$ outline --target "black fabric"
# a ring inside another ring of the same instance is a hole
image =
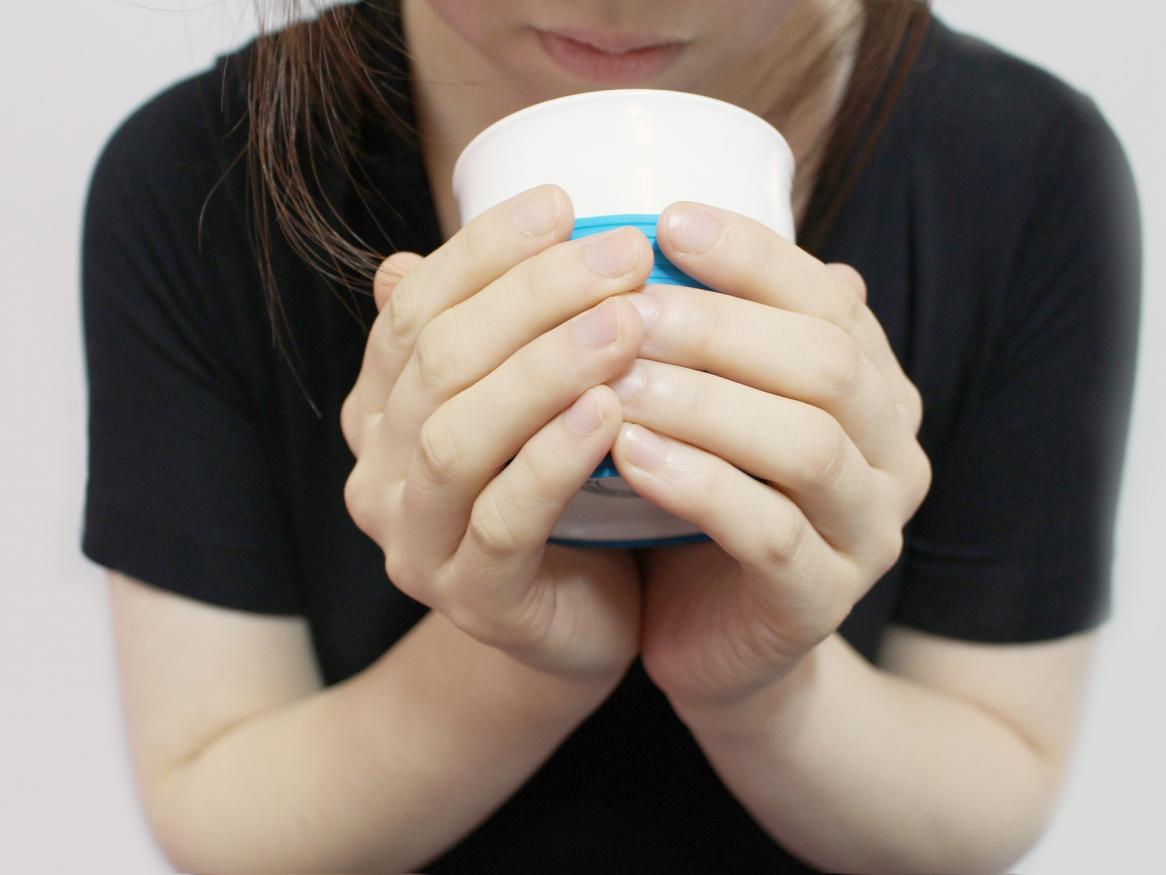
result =
[[[870,304],[926,403],[921,439],[935,469],[932,492],[907,530],[903,557],[846,619],[841,633],[870,661],[889,622],[976,642],[1019,642],[1053,638],[1095,627],[1109,615],[1113,518],[1131,391],[1140,282],[1139,224],[1130,172],[1124,153],[1091,100],[1039,69],[935,21],[894,113],[819,256],[854,264],[868,280]],[[146,103],[113,135],[93,174],[84,238],[83,293],[89,387],[89,475],[82,550],[93,561],[193,599],[247,611],[306,616],[325,681],[333,684],[369,666],[426,612],[385,580],[380,549],[349,521],[342,488],[353,461],[339,430],[338,411],[359,370],[365,334],[344,303],[276,239],[275,270],[302,372],[302,388],[274,346],[244,209],[244,85],[249,46]],[[637,661],[620,687],[490,819],[426,871],[685,872],[809,871],[762,831],[720,781]],[[417,148],[378,129],[369,132],[366,171],[388,200],[371,218],[337,177],[328,195],[355,227],[386,254],[398,248],[427,253],[441,243],[432,197]],[[394,51],[398,110],[411,123],[407,63]],[[367,325],[376,314],[370,295],[354,300]]]

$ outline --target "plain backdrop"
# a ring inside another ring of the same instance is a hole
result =
[[[169,870],[152,845],[134,797],[117,697],[103,571],[78,552],[85,471],[85,392],[78,303],[78,250],[83,197],[94,159],[108,134],[133,108],[168,84],[206,67],[215,55],[243,43],[254,31],[242,0],[7,0],[0,29],[0,304],[0,700],[0,867],[6,871],[155,873]],[[1078,0],[950,0],[935,7],[947,21],[1047,67],[1094,97],[1123,140],[1134,165],[1142,198],[1147,259],[1139,381],[1119,522],[1115,618],[1105,629],[1076,766],[1054,822],[1044,839],[1016,869],[1031,874],[1166,871],[1161,846],[1161,791],[1166,781],[1163,651],[1158,638],[1166,605],[1159,549],[1165,535],[1160,499],[1166,492],[1166,467],[1159,456],[1166,441],[1166,359],[1159,341],[1166,331],[1163,303],[1166,154],[1161,92],[1166,80],[1162,6],[1142,0],[1112,0],[1103,4]]]

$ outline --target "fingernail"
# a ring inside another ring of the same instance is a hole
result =
[[[556,188],[550,185],[542,185],[527,194],[511,207],[511,216],[516,226],[523,232],[532,236],[541,236],[550,232],[556,227],[562,204]]]
[[[665,224],[667,233],[670,240],[678,250],[691,254],[699,254],[711,248],[721,233],[721,224],[718,218],[709,211],[690,204],[670,208]]]
[[[577,399],[564,416],[565,423],[571,430],[581,435],[587,435],[595,432],[604,422],[599,400],[594,392],[589,391]]]
[[[584,260],[588,267],[595,272],[606,277],[619,277],[629,272],[636,266],[639,256],[638,248],[629,233],[618,233],[624,229],[616,229],[597,236],[583,247]]]
[[[645,383],[646,375],[643,367],[637,363],[633,363],[632,367],[617,379],[609,384],[623,402],[630,401],[639,391]]]
[[[624,437],[628,442],[628,460],[637,467],[644,469],[650,469],[658,467],[666,461],[667,451],[667,443],[661,438],[648,430],[636,425],[629,424],[624,427]]]
[[[614,342],[619,335],[618,305],[614,299],[608,298],[597,307],[577,318],[575,331],[577,340],[584,346],[593,349],[601,348]]]
[[[645,333],[649,330],[657,315],[658,311],[658,305],[654,296],[644,293],[635,293],[624,296],[627,300],[635,306],[639,313],[643,324]]]

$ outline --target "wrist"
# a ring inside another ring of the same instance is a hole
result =
[[[564,728],[573,726],[602,703],[624,676],[613,671],[570,677],[553,674],[527,664],[501,649],[481,642],[461,630],[445,615],[432,610],[394,649],[399,651],[412,638],[414,670],[395,673],[417,687],[417,698],[440,697],[448,704],[459,703],[468,721],[517,727],[557,736]]]
[[[721,704],[697,703],[670,700],[677,715],[695,735],[702,738],[719,739],[736,744],[746,744],[771,740],[775,735],[788,738],[793,737],[799,729],[824,702],[827,683],[837,657],[837,647],[844,646],[835,633],[810,650],[777,680],[741,699]]]
[[[593,670],[585,673],[567,674],[552,672],[530,665],[508,652],[492,648],[497,660],[506,666],[505,674],[511,679],[508,688],[515,698],[514,706],[527,712],[533,721],[556,723],[563,721],[575,724],[581,716],[589,714],[606,700],[623,679],[634,660],[634,656],[621,665],[615,664],[602,670]]]

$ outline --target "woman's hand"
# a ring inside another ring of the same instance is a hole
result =
[[[477,217],[428,257],[399,252],[385,262],[374,284],[379,313],[369,336],[360,374],[340,413],[344,435],[357,461],[345,487],[346,506],[357,525],[384,549],[387,576],[405,593],[444,614],[464,632],[541,671],[574,679],[623,673],[638,650],[640,595],[634,556],[628,550],[593,550],[546,544],[554,524],[612,445],[621,423],[619,399],[604,383],[626,369],[635,357],[644,330],[635,306],[612,296],[641,285],[652,265],[648,238],[632,228],[570,242],[573,208],[563,189],[546,184],[505,201]]]
[[[623,401],[624,420],[641,425],[622,430],[612,450],[617,469],[637,494],[703,529],[714,541],[639,551],[645,593],[642,656],[647,673],[679,708],[713,709],[738,703],[782,677],[806,653],[835,630],[868,588],[894,564],[902,549],[902,527],[919,506],[930,485],[930,465],[916,438],[922,417],[921,396],[902,371],[879,324],[866,305],[863,280],[851,267],[823,264],[753,219],[717,208],[673,205],[660,218],[657,240],[675,265],[717,292],[674,286],[645,287],[658,304],[658,316],[647,331],[635,369],[614,384]]]

